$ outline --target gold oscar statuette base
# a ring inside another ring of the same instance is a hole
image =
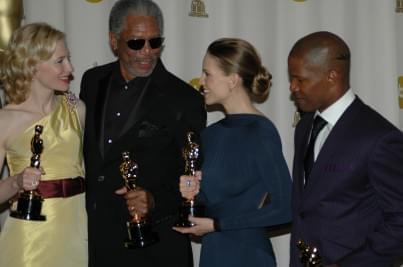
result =
[[[18,199],[17,210],[14,211],[10,211],[10,216],[14,218],[25,220],[34,221],[45,221],[47,216],[41,215],[41,211],[43,199],[36,191],[26,191],[21,193]]]

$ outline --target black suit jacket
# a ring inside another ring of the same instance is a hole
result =
[[[366,267],[371,266],[382,267],[391,266],[394,258],[403,253],[403,136],[402,132],[357,98],[346,110],[333,128],[321,149],[311,173],[308,185],[304,188],[304,171],[303,162],[313,118],[313,114],[306,114],[297,126],[295,136],[295,152],[293,172],[293,223],[291,243],[291,266],[302,266],[299,262],[296,243],[300,238],[310,245],[317,247],[325,265],[335,263],[342,267]]]
[[[177,214],[181,199],[178,187],[178,178],[183,172],[183,162],[181,151],[185,138],[186,131],[191,130],[198,132],[205,126],[206,116],[202,96],[190,86],[166,70],[160,60],[150,77],[137,102],[136,108],[130,115],[118,138],[106,152],[103,146],[104,119],[109,90],[114,90],[109,86],[113,69],[117,67],[117,62],[93,68],[84,73],[81,85],[80,98],[86,103],[86,127],[84,137],[84,152],[86,171],[87,191],[86,195],[87,202],[90,267],[108,266],[127,266],[132,263],[138,266],[192,266],[192,260],[190,243],[187,237],[179,234],[171,229],[174,221],[173,215]],[[115,194],[115,190],[122,187],[123,182],[119,169],[124,151],[130,151],[133,158],[139,165],[138,185],[152,193],[155,200],[155,207],[150,218],[155,225],[153,230],[158,232],[161,241],[145,249],[129,250],[124,247],[124,241],[127,237],[126,222],[129,218],[127,207],[124,198]]]

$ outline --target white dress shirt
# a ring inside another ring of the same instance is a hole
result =
[[[319,115],[327,121],[327,125],[320,131],[315,142],[314,151],[314,159],[315,161],[321,149],[332,129],[342,115],[345,111],[352,103],[355,99],[356,96],[350,88],[345,94],[334,103],[322,112],[316,111],[315,116]]]

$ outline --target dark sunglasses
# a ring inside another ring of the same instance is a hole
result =
[[[130,49],[135,50],[141,50],[145,45],[146,41],[148,41],[149,45],[151,48],[152,49],[156,49],[161,47],[164,40],[164,38],[162,37],[154,37],[156,38],[146,39],[132,39],[127,41],[127,45]]]

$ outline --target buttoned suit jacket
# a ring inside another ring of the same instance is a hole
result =
[[[291,242],[291,267],[301,266],[296,241],[303,240],[306,244],[318,249],[324,265],[337,263],[340,267],[351,266],[378,266],[391,266],[393,259],[403,252],[403,133],[365,104],[357,97],[342,115],[334,126],[322,147],[313,167],[308,184],[304,188],[304,158],[314,114],[306,114],[297,125],[295,133],[295,152],[293,168],[293,222]]]
[[[137,102],[119,136],[107,151],[104,147],[104,121],[109,90],[114,90],[110,83],[113,70],[119,63],[115,62],[88,70],[82,77],[80,97],[86,104],[86,127],[84,137],[84,153],[87,185],[86,202],[88,218],[89,252],[89,267],[109,266],[127,266],[134,263],[139,266],[192,266],[192,259],[190,243],[187,237],[171,230],[181,201],[178,185],[180,176],[183,172],[183,161],[181,152],[188,129],[198,132],[206,125],[206,114],[202,96],[190,86],[166,70],[161,61],[159,61],[141,93]],[[155,207],[151,214],[152,229],[159,234],[160,242],[145,249],[128,250],[123,245],[128,236],[126,226],[129,215],[124,198],[114,192],[123,186],[123,180],[119,170],[123,151],[129,151],[139,167],[137,185],[152,193],[155,201]]]

